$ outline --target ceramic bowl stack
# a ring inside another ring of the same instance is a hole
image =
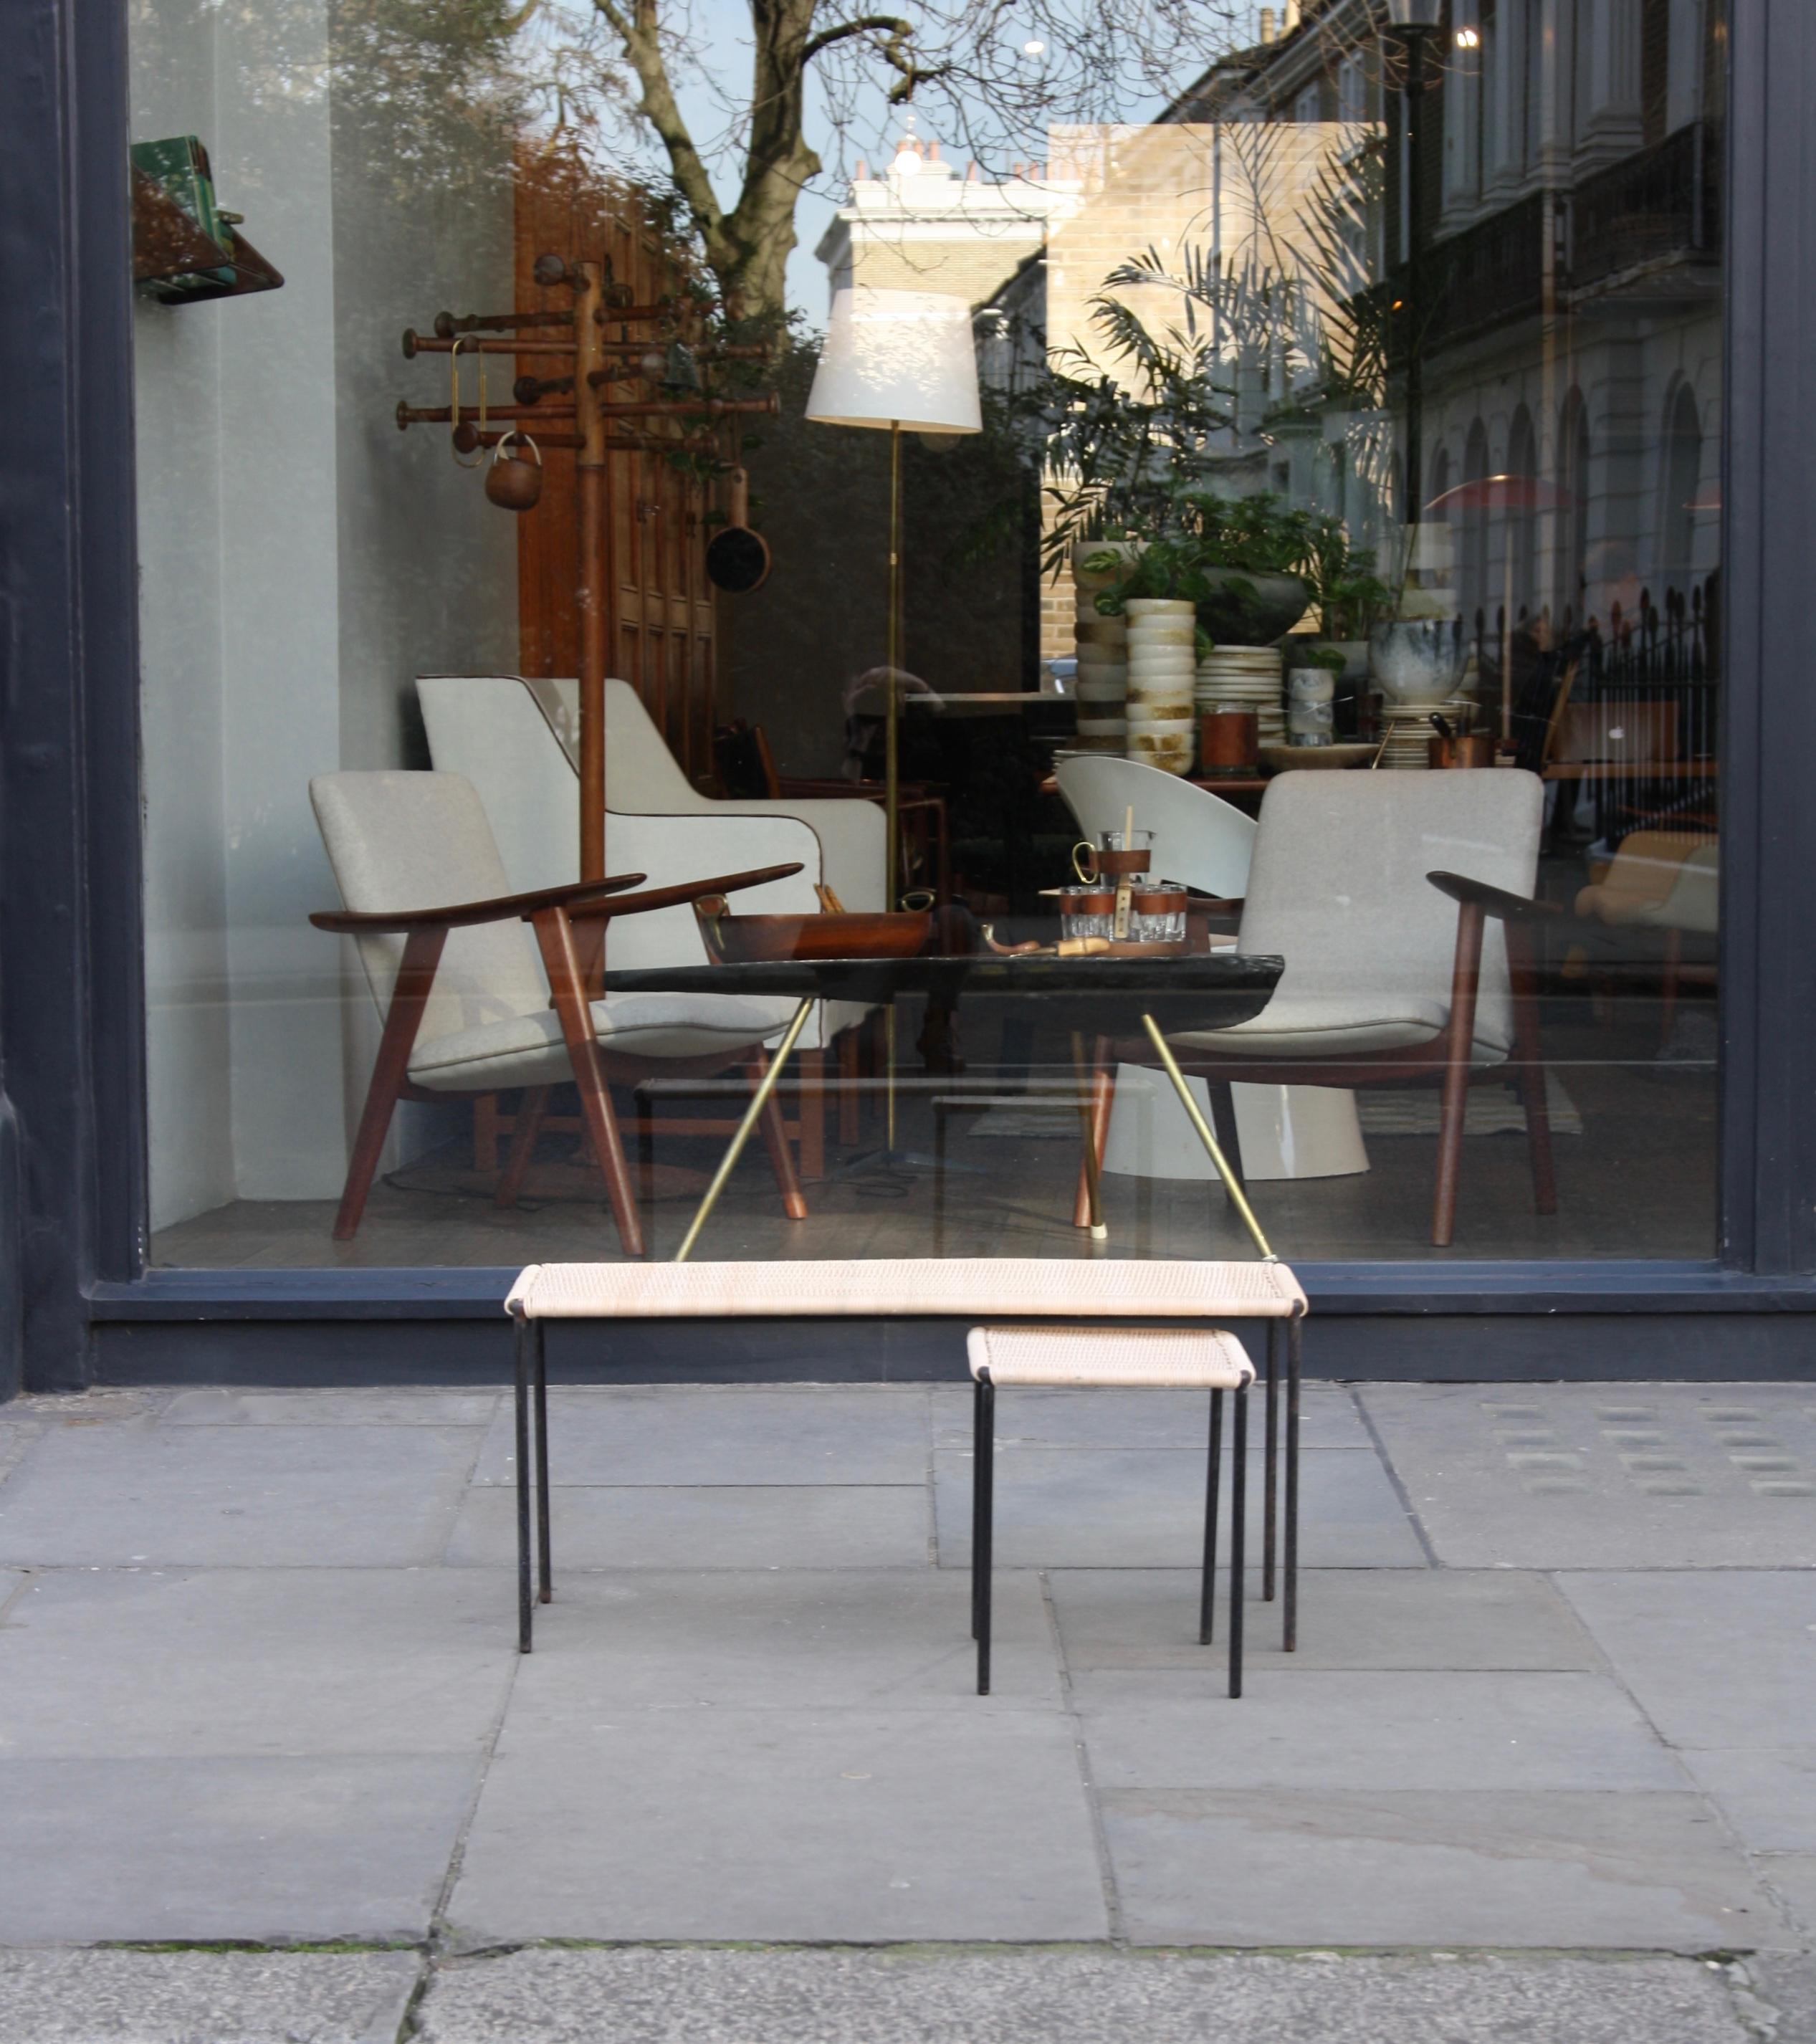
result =
[[[1283,694],[1282,653],[1275,647],[1219,646],[1197,664],[1194,682],[1195,707],[1200,714],[1215,707],[1252,708],[1257,714],[1257,739],[1261,746],[1284,744],[1287,736]]]
[[[1429,744],[1435,732],[1430,720],[1434,713],[1442,715],[1453,724],[1457,721],[1461,703],[1454,698],[1422,704],[1384,701],[1382,706],[1384,743],[1379,763],[1381,767],[1416,770],[1430,767]]]
[[[1127,601],[1128,644],[1127,757],[1178,774],[1189,773],[1195,754],[1196,608],[1190,601],[1133,597]]]
[[[1077,666],[1073,692],[1078,704],[1077,750],[1123,753],[1126,742],[1126,704],[1128,690],[1127,620],[1121,617],[1104,617],[1097,612],[1092,596],[1079,595],[1074,628]]]

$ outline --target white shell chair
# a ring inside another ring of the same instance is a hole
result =
[[[824,879],[852,911],[882,907],[883,816],[872,804],[834,800],[715,801],[693,789],[629,683],[607,680],[607,856],[611,865],[644,870],[654,884],[669,884],[707,871],[798,861],[803,870],[793,880],[769,887],[752,911],[813,913],[820,905],[814,883]],[[464,774],[479,791],[513,889],[558,885],[577,874],[579,797],[576,682],[509,675],[420,676],[417,687],[435,767]],[[824,1160],[823,1053],[835,1039],[854,1073],[856,1037],[847,1034],[872,1011],[852,1003],[821,1003],[797,1045],[804,1082],[798,1124],[804,1175],[820,1176]],[[705,954],[691,909],[683,906],[612,932],[610,962],[619,966],[705,962]]]
[[[1138,827],[1154,832],[1153,872],[1216,897],[1234,901],[1245,895],[1258,826],[1255,820],[1216,795],[1161,769],[1110,755],[1081,755],[1058,762],[1055,781],[1086,837],[1119,828],[1131,810]],[[1369,1170],[1353,1093],[1334,1088],[1240,1085],[1232,1089],[1232,1105],[1250,1178],[1265,1181],[1355,1174]],[[1158,1085],[1125,1125],[1120,1117],[1105,1138],[1104,1167],[1108,1173],[1203,1178],[1212,1170],[1170,1089]],[[1076,1218],[1087,1225],[1088,1210],[1082,1205]]]
[[[313,778],[309,794],[345,909],[312,916],[317,928],[352,937],[385,1026],[333,1233],[341,1241],[356,1232],[396,1101],[524,1089],[526,1098],[497,1197],[503,1205],[515,1201],[551,1088],[573,1079],[626,1254],[642,1254],[643,1233],[606,1081],[720,1070],[733,1063],[760,1076],[765,1043],[781,1034],[794,1004],[734,995],[618,994],[587,1002],[583,985],[606,928],[675,910],[689,917],[693,897],[726,891],[726,878],[696,876],[677,886],[630,893],[646,876],[635,868],[611,881],[513,892],[478,792],[465,777],[446,772],[346,772]],[[764,1135],[791,1219],[806,1214],[776,1114],[766,1116]],[[728,876],[760,908],[774,884],[792,874],[786,864]]]

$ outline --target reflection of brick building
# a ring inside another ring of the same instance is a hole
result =
[[[911,137],[899,145],[894,160],[882,176],[870,177],[862,163],[847,198],[815,252],[827,267],[831,290],[856,282],[877,287],[941,292],[977,305],[987,301],[1027,257],[1041,251],[1050,220],[1064,217],[1074,200],[1069,186],[1048,179],[1042,165],[1023,165],[1006,182],[985,182],[972,164],[963,177],[939,156],[938,144],[920,144]]]

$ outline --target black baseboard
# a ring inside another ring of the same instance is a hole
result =
[[[1803,1313],[1361,1314],[1316,1312],[1305,1329],[1304,1369],[1311,1377],[1385,1381],[1536,1382],[1557,1380],[1733,1381],[1816,1377],[1816,1326]],[[271,1386],[503,1383],[512,1366],[509,1324],[498,1320],[102,1321],[94,1328],[94,1381],[108,1385],[227,1383]],[[551,1374],[570,1382],[894,1382],[958,1380],[966,1375],[963,1320],[756,1320],[552,1325],[548,1336]]]

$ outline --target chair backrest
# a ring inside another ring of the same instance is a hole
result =
[[[466,776],[443,772],[370,771],[320,774],[309,783],[311,801],[344,906],[359,913],[449,906],[502,896],[512,891],[479,794]],[[417,1043],[546,1008],[549,993],[534,939],[527,927],[515,920],[454,931],[449,935]],[[382,935],[358,939],[358,951],[374,997],[382,1012],[388,1008],[404,945],[401,936]]]
[[[1217,796],[1155,767],[1110,755],[1081,755],[1058,762],[1055,780],[1085,837],[1121,828],[1125,814],[1132,809],[1136,827],[1155,832],[1153,873],[1225,899],[1244,894],[1257,830],[1254,820]]]
[[[1712,841],[1699,845],[1684,859],[1671,890],[1657,912],[1658,920],[1665,925],[1690,932],[1713,934],[1719,928],[1720,851],[1718,842]]]
[[[1287,966],[1274,998],[1342,995],[1361,1005],[1373,993],[1434,1001],[1449,1012],[1458,909],[1426,879],[1431,870],[1449,870],[1524,897],[1533,893],[1542,823],[1544,785],[1534,774],[1511,768],[1472,770],[1288,771],[1272,781],[1263,803],[1238,940],[1244,952],[1283,955]],[[1506,947],[1501,925],[1491,920],[1485,932],[1476,1029],[1478,1041],[1510,1046],[1514,1030]]]

